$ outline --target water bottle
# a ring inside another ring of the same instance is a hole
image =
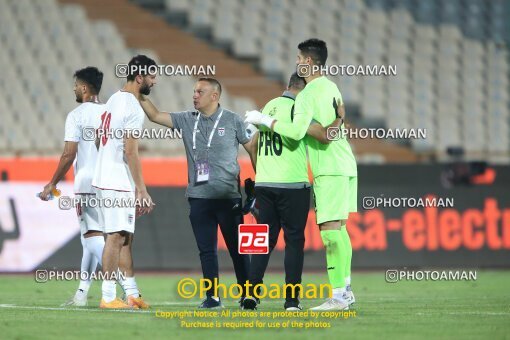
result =
[[[61,191],[59,189],[55,188],[56,189],[53,189],[49,196],[49,200],[53,200],[55,196],[56,197],[59,197],[61,195]],[[36,198],[37,197],[39,198],[42,193],[43,192],[40,192],[36,194]]]

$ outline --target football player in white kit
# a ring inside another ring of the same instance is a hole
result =
[[[103,74],[95,67],[86,67],[75,72],[74,76],[75,80],[74,90],[77,102],[81,104],[68,114],[65,125],[65,146],[57,168],[51,180],[44,188],[39,197],[43,200],[48,200],[56,185],[62,180],[72,164],[74,163],[74,191],[77,198],[95,195],[91,184],[95,169],[97,155],[98,153],[95,144],[95,131],[101,123],[101,115],[104,111],[105,104],[99,102],[98,95],[102,86]],[[73,297],[62,306],[87,306],[88,291],[91,284],[91,274],[96,271],[97,263],[101,264],[103,249],[105,243],[101,226],[99,222],[99,208],[85,205],[80,205],[76,207],[80,227],[83,252],[81,264],[81,279],[78,289]]]
[[[145,115],[139,103],[140,94],[149,95],[152,86],[156,83],[154,74],[148,74],[148,67],[156,64],[153,60],[143,55],[139,55],[132,58],[128,65],[128,74],[125,86],[110,97],[106,104],[105,110],[101,117],[101,125],[98,135],[99,152],[92,184],[96,189],[98,199],[119,202],[135,201],[135,197],[141,205],[108,207],[104,206],[100,210],[100,218],[106,238],[103,256],[102,268],[107,278],[103,281],[100,308],[121,309],[125,308],[146,309],[150,306],[143,301],[136,284],[134,276],[131,249],[135,227],[135,217],[148,213],[153,210],[152,200],[148,193],[143,179],[138,151],[138,143],[133,134],[125,133],[130,130],[142,130]],[[126,301],[116,298],[116,279],[121,279],[126,296]],[[125,131],[119,134],[119,130]]]

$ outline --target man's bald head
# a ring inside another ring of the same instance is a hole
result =
[[[218,99],[221,95],[222,89],[220,82],[214,78],[204,77],[198,79],[199,82],[202,81],[209,83],[218,94]]]
[[[195,85],[193,98],[194,108],[207,115],[213,113],[219,105],[219,100],[221,95],[222,89],[221,85],[217,79],[204,77],[199,79]]]

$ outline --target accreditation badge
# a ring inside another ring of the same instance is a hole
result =
[[[206,151],[201,157],[197,157],[195,161],[195,163],[196,183],[203,183],[208,181],[209,177],[209,164],[207,155]]]

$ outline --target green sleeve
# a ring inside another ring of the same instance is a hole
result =
[[[283,136],[296,140],[300,140],[304,138],[308,129],[313,116],[313,112],[310,108],[311,106],[308,101],[306,97],[298,95],[295,102],[294,113],[294,117],[293,122],[289,123],[277,121],[273,126],[274,131]]]

